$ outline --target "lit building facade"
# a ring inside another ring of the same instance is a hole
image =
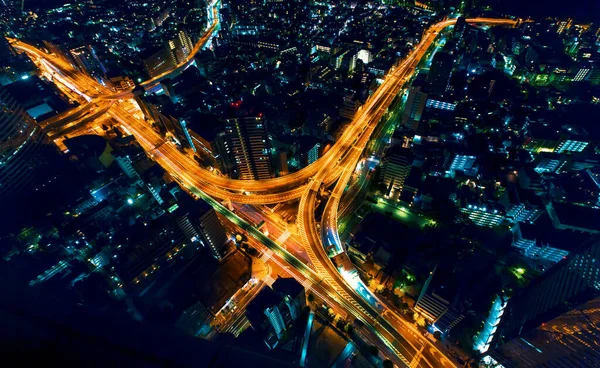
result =
[[[144,59],[143,62],[145,68],[147,72],[150,77],[155,77],[163,73],[173,69],[177,64],[175,56],[170,48],[175,46],[170,44],[170,43],[160,48]]]
[[[498,329],[498,334],[488,359],[493,363],[506,367],[539,366],[567,367],[584,366],[595,366],[600,359],[600,347],[597,343],[600,339],[600,265],[598,261],[600,257],[600,239],[596,236],[530,284],[525,290],[510,300],[507,308],[506,315]]]
[[[475,163],[476,163],[476,156],[466,155],[461,155],[459,154],[454,157],[450,165],[449,170],[449,174],[453,176],[457,171],[461,171],[466,175],[473,176],[477,174],[478,168]]]
[[[454,62],[452,55],[444,51],[440,51],[434,55],[429,72],[428,81],[432,94],[441,95],[447,90]]]
[[[417,86],[412,86],[410,89],[405,107],[402,118],[402,124],[405,125],[410,126],[411,130],[416,131],[424,109],[426,105],[427,101],[427,93],[423,92],[421,87]]]
[[[182,208],[178,209],[180,214],[177,220],[179,226],[185,235],[186,239],[191,242],[199,242],[204,246],[209,248],[216,259],[222,259],[224,253],[224,249],[228,240],[227,233],[216,212],[213,208],[203,201],[199,201],[190,206],[189,211],[186,211]]]
[[[500,210],[496,208],[492,208],[485,205],[469,204],[461,209],[460,207],[460,212],[464,215],[474,224],[478,226],[487,227],[494,227],[502,224],[505,220],[504,216]]]
[[[454,111],[456,107],[456,104],[439,100],[433,99],[427,99],[426,106],[427,108],[431,108],[448,111]]]
[[[43,145],[44,136],[34,120],[29,116],[12,96],[5,90],[0,88],[0,108],[2,112],[0,116],[0,199],[10,197],[33,186],[35,177],[35,168],[40,162],[38,156]]]
[[[248,180],[262,180],[271,178],[273,175],[273,171],[270,158],[270,144],[266,124],[263,118],[259,117],[247,117],[243,118],[225,119],[226,149],[234,160],[238,178]]]
[[[413,157],[409,149],[401,148],[403,147],[394,146],[389,149],[384,160],[382,173],[383,175],[383,182],[386,187],[386,195],[395,196],[401,192],[404,186],[404,182],[409,175],[412,165]]]
[[[279,278],[273,283],[272,288],[268,287],[263,288],[257,295],[248,305],[246,309],[246,315],[255,330],[261,333],[265,343],[270,349],[273,349],[286,339],[287,332],[300,315],[302,310],[306,305],[306,300],[304,288],[299,282],[291,278]]]
[[[589,143],[584,141],[579,141],[569,139],[561,141],[556,150],[557,153],[570,152],[581,152],[587,147]]]
[[[98,57],[93,47],[88,45],[76,48],[69,50],[72,57],[79,69],[93,77],[100,78],[104,78],[107,71],[106,67],[103,64]]]

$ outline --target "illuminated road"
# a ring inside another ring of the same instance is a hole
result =
[[[409,67],[413,67],[443,28],[453,24],[456,20],[448,20],[434,25],[425,33],[422,41],[409,55],[402,64],[391,71],[380,86],[359,111],[356,117],[329,151],[315,162],[299,171],[282,177],[265,180],[234,180],[214,174],[208,170],[198,167],[197,163],[186,161],[183,153],[175,151],[168,153],[169,161],[163,160],[166,165],[165,170],[179,175],[183,169],[195,176],[200,189],[210,191],[213,196],[243,203],[253,203],[257,204],[274,203],[300,198],[302,191],[295,190],[306,184],[323,166],[330,165],[332,169],[324,181],[333,182],[342,171],[337,167],[341,160],[335,160],[347,155],[355,144],[357,139],[363,134],[368,122],[378,115],[379,111],[388,107],[384,102],[391,101],[390,96],[395,96],[403,84],[413,74]],[[33,55],[52,72],[53,78],[79,92],[87,101],[112,95],[126,96],[127,92],[115,94],[82,73],[75,72],[71,65],[56,57],[49,55],[21,42],[16,42],[13,46]],[[122,109],[113,109],[113,117],[122,122],[127,121],[128,128],[137,139],[149,143],[143,148],[152,150],[164,140],[152,129],[143,129],[149,125],[142,119],[131,120]],[[488,24],[514,24],[514,21],[481,18],[467,21]],[[207,40],[218,25],[217,16],[213,25],[201,40]],[[193,51],[197,51],[203,43],[199,41]],[[171,164],[173,159],[180,161],[179,165]],[[250,198],[242,198],[243,193],[250,194]],[[217,12],[216,4],[212,11]]]
[[[208,6],[212,7],[213,15],[213,22],[209,28],[194,46],[189,55],[172,70],[163,73],[141,83],[139,84],[147,90],[148,90],[159,84],[162,79],[170,77],[174,74],[188,67],[194,60],[194,56],[205,46],[217,29],[218,31],[219,23],[218,9],[220,0],[215,0]]]
[[[343,277],[330,260],[324,246],[334,245],[335,253],[342,251],[337,229],[337,213],[340,200],[356,166],[373,133],[400,91],[413,74],[417,65],[440,31],[457,20],[447,20],[431,26],[424,34],[421,41],[405,59],[390,70],[383,82],[360,109],[351,123],[331,149],[314,163],[295,173],[283,177],[260,181],[252,180],[234,180],[214,174],[208,170],[199,167],[196,162],[162,137],[137,113],[130,100],[118,101],[109,108],[108,114],[122,124],[123,129],[134,135],[145,151],[191,193],[206,200],[231,221],[247,230],[250,235],[265,245],[273,253],[307,279],[306,288],[318,284],[320,293],[341,306],[355,318],[365,323],[370,332],[383,340],[388,348],[396,354],[394,361],[397,365],[436,367],[455,366],[426,340],[408,337],[413,333],[388,309],[379,302],[354,278],[346,272]],[[214,198],[219,198],[238,203],[261,204],[280,203],[300,198],[297,224],[304,248],[314,267],[314,271],[289,252],[218,203]],[[14,46],[25,51],[39,61],[38,65],[56,81],[62,84],[89,102],[97,98],[114,94],[84,74],[74,71],[71,66],[26,44],[19,43]],[[334,182],[339,178],[328,201],[319,231],[314,215],[321,190]],[[490,25],[516,25],[516,21],[500,19],[476,18],[466,22]],[[411,334],[403,334],[405,329]]]
[[[355,307],[350,311],[357,316],[362,315],[398,356],[404,365],[413,366],[450,367],[455,366],[426,339],[415,334],[414,327],[403,321],[391,310],[383,306],[365,287],[352,268],[338,270],[328,255],[345,254],[339,238],[338,227],[338,207],[342,196],[365,147],[372,132],[405,83],[412,74],[429,47],[442,29],[456,22],[450,19],[430,27],[425,33],[421,41],[403,62],[386,76],[386,82],[374,94],[365,105],[364,113],[360,115],[363,123],[363,130],[369,132],[358,138],[353,145],[354,150],[327,202],[320,226],[317,225],[314,217],[319,194],[332,166],[327,164],[322,166],[302,195],[298,213],[298,227],[304,244],[319,275],[324,278],[340,292],[345,293],[344,297]],[[468,23],[499,24],[515,25],[514,21],[480,18],[482,19],[467,19]],[[398,331],[412,328],[411,334],[402,334]]]

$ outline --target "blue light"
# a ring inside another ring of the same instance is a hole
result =
[[[26,80],[30,78],[29,77],[28,75],[25,75],[21,76],[21,78],[22,80]]]

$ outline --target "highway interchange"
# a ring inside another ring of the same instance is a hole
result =
[[[75,68],[61,58],[14,39],[10,39],[14,47],[28,54],[47,78],[54,81],[65,93],[78,95],[81,105],[44,123],[44,128],[52,135],[59,135],[72,126],[106,114],[118,122],[125,131],[133,135],[146,152],[192,194],[207,201],[222,215],[247,232],[253,241],[264,246],[263,258],[277,263],[322,299],[342,309],[365,326],[365,332],[382,340],[381,350],[399,366],[424,367],[451,367],[455,365],[412,325],[398,316],[393,307],[387,306],[369,292],[351,270],[340,271],[330,259],[330,251],[336,254],[344,252],[338,233],[338,210],[342,196],[369,142],[378,138],[374,134],[391,106],[415,71],[419,63],[441,30],[456,23],[454,18],[433,25],[425,32],[420,42],[407,57],[390,70],[379,87],[361,108],[351,123],[329,151],[312,164],[297,172],[281,177],[268,180],[236,180],[217,175],[207,169],[199,167],[196,162],[159,134],[144,118],[132,97],[131,90],[114,92]],[[229,201],[239,206],[243,204],[259,205],[298,201],[297,225],[299,237],[291,252],[227,208],[220,201]],[[158,85],[161,79],[188,67],[193,61],[194,55],[208,43],[219,26],[218,5],[216,1],[213,5],[213,22],[187,58],[174,69],[140,84],[148,90]],[[476,18],[466,19],[468,23],[514,26],[517,22],[505,19]],[[327,200],[320,224],[316,222],[315,211],[320,200]],[[324,190],[334,184],[334,189],[326,196]]]

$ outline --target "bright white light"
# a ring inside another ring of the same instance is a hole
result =
[[[371,61],[372,57],[370,51],[362,49],[358,52],[357,57],[358,59],[362,60],[365,65],[369,63]]]

